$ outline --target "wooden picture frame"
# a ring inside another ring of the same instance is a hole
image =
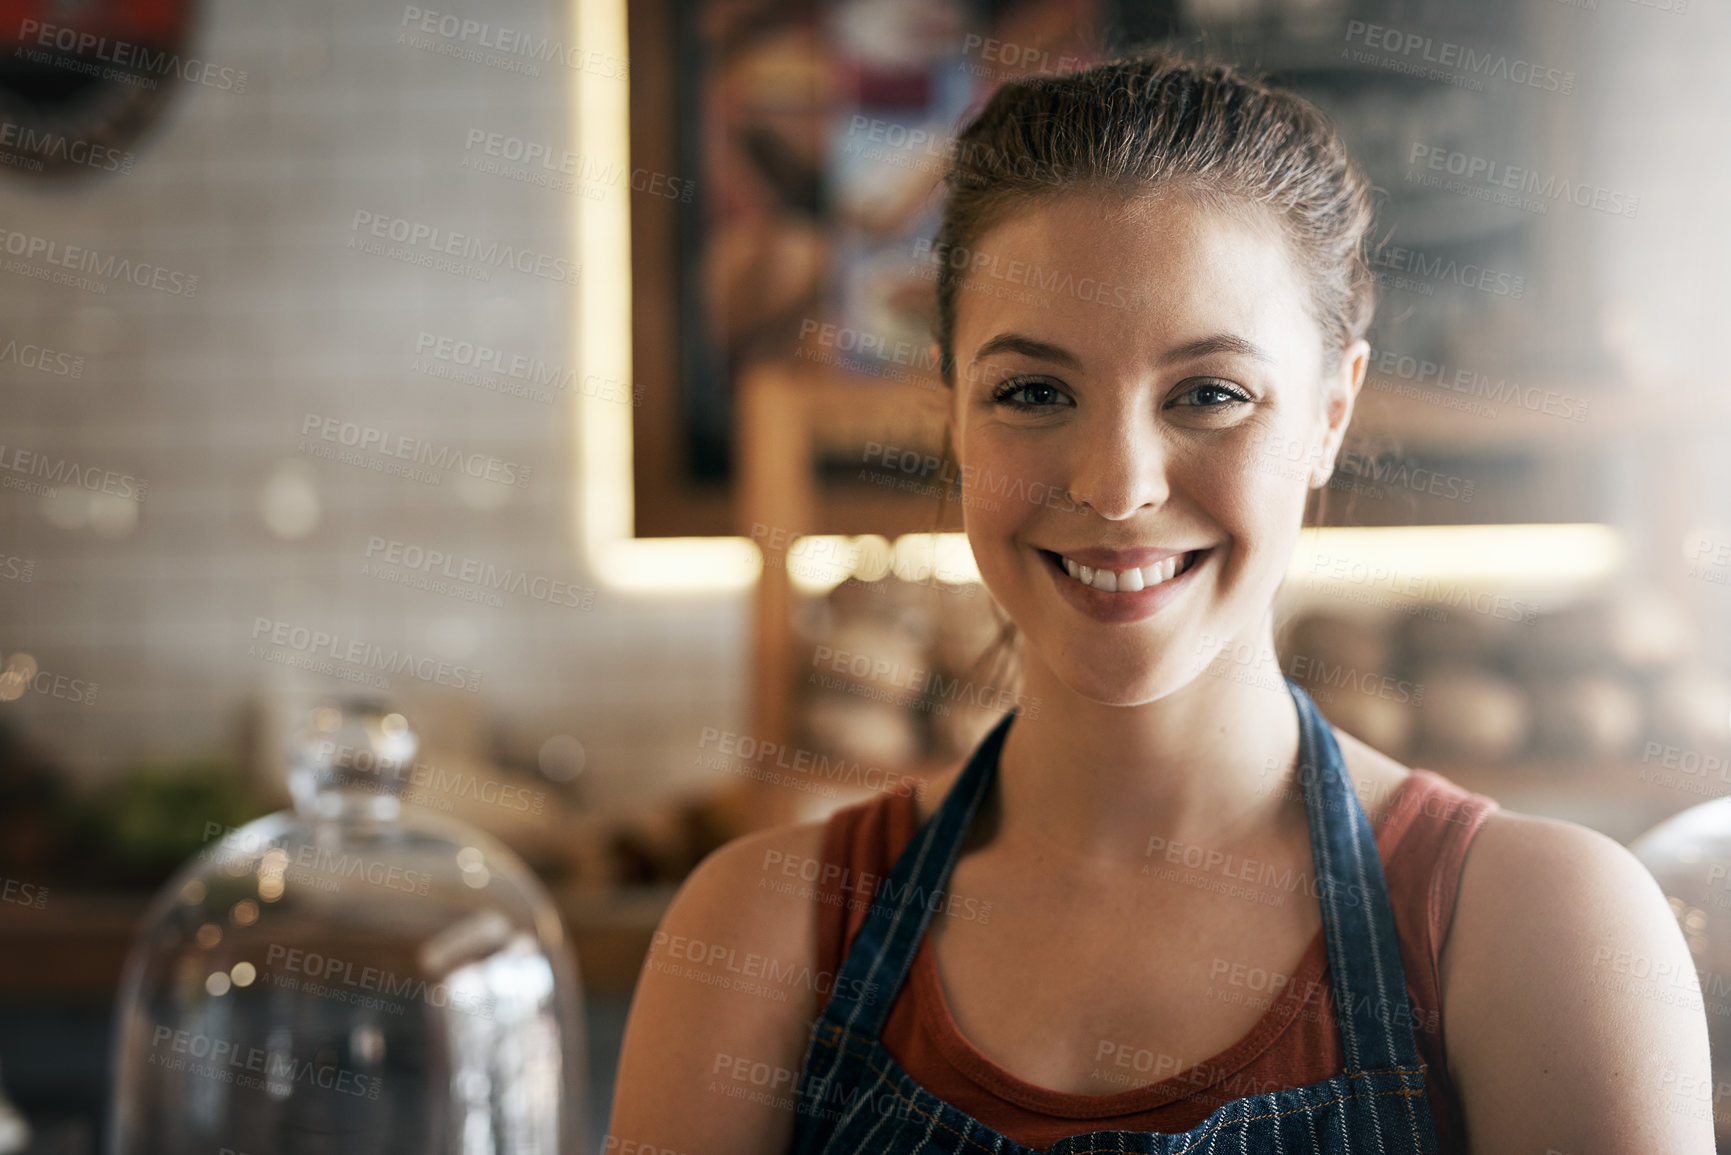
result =
[[[854,380],[861,392],[915,379],[939,387],[924,358],[930,323],[913,299],[931,287],[925,246],[935,231],[946,136],[991,83],[1018,70],[981,57],[984,29],[1040,50],[1027,58],[1068,66],[1086,59],[1077,12],[1106,10],[1111,0],[1039,0],[997,13],[957,0],[885,12],[901,22],[887,39],[865,25],[878,14],[828,0],[636,0],[629,7],[633,361],[642,403],[633,414],[635,535],[645,537],[750,534],[740,486],[743,444],[740,401],[747,376],[810,359],[811,379]],[[883,492],[859,481],[846,453],[818,463],[837,510],[857,507],[861,514],[812,528],[813,533],[885,532],[868,512],[883,507]],[[820,326],[870,334],[883,347],[918,349],[921,355],[887,363],[843,356],[811,335]],[[874,122],[936,143],[922,151],[854,130],[867,114]],[[657,182],[695,196],[655,196]]]
[[[681,320],[690,303],[681,300],[684,280],[680,266],[682,229],[691,229],[695,213],[675,198],[633,196],[631,219],[633,350],[634,375],[645,400],[633,413],[634,533],[640,537],[729,535],[736,532],[731,485],[694,478],[687,441],[686,352],[681,343]],[[632,169],[663,173],[681,173],[679,75],[691,30],[682,31],[677,21],[685,0],[635,0],[628,7],[630,57],[630,152]]]

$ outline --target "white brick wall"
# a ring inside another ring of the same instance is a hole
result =
[[[484,283],[347,249],[357,210],[393,215],[570,260],[572,195],[463,169],[465,133],[474,127],[568,148],[570,71],[545,63],[535,78],[397,44],[403,4],[322,0],[276,6],[220,0],[206,7],[199,55],[249,75],[242,95],[180,82],[169,112],[138,145],[134,171],[50,188],[0,169],[0,226],[199,276],[194,298],[115,283],[104,296],[0,271],[0,334],[85,357],[77,380],[0,361],[0,445],[144,477],[150,484],[135,528],[121,537],[76,524],[81,495],[61,495],[57,525],[37,495],[0,489],[0,554],[34,562],[30,582],[0,577],[0,654],[28,651],[44,669],[100,684],[95,704],[77,705],[32,691],[0,711],[95,780],[136,758],[239,748],[240,714],[250,697],[288,672],[248,654],[255,617],[268,617],[480,668],[484,700],[521,749],[561,732],[576,735],[588,750],[585,796],[602,807],[628,807],[689,766],[701,726],[742,724],[749,637],[744,599],[632,601],[601,591],[589,613],[506,594],[496,608],[363,577],[369,537],[392,538],[587,587],[573,533],[573,398],[548,405],[429,376],[410,368],[420,331],[492,344],[559,366],[570,366],[571,287],[504,268]],[[296,454],[309,411],[533,467],[527,488],[468,483],[498,508],[473,508],[451,470],[437,487]],[[310,468],[323,512],[316,531],[292,543],[271,535],[258,512],[263,484],[285,460]],[[462,15],[569,40],[564,9],[544,0],[472,1]],[[391,691],[423,685],[396,675]]]

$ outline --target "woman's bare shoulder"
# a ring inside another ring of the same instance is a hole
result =
[[[770,827],[737,837],[713,851],[700,862],[681,889],[681,898],[690,890],[689,904],[698,894],[731,907],[749,897],[748,905],[756,905],[759,896],[771,890],[769,886],[758,886],[761,880],[782,876],[807,861],[816,861],[821,857],[829,819],[815,819]]]
[[[1461,1097],[1474,1150],[1669,1151],[1712,1155],[1712,1103],[1693,1096],[1712,1087],[1705,1018],[1690,952],[1660,886],[1634,855],[1612,838],[1574,823],[1500,809],[1489,814],[1466,853],[1451,928],[1439,961],[1450,1073]]]
[[[820,819],[775,826],[737,837],[709,854],[690,874],[671,903],[656,936],[655,946],[670,950],[686,941],[702,942],[710,953],[717,946],[738,946],[782,964],[770,972],[784,974],[788,967],[811,964],[816,950],[818,887],[811,881],[819,877],[828,820]],[[785,1001],[796,1006],[805,1001],[795,996]]]
[[[816,971],[817,888],[805,882],[822,856],[826,822],[818,820],[773,827],[736,838],[709,854],[681,885],[656,931],[636,987],[622,1047],[609,1135],[615,1141],[683,1151],[748,1152],[784,1150],[792,1132],[792,1104],[810,1028],[831,987]]]

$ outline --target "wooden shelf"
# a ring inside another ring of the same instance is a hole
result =
[[[937,500],[931,496],[905,497],[858,487],[851,494],[820,485],[816,469],[821,455],[841,452],[844,460],[871,442],[935,454],[939,446],[945,392],[935,378],[914,383],[852,377],[803,361],[759,365],[741,380],[738,407],[741,472],[737,521],[742,532],[756,541],[765,561],[756,590],[751,732],[761,742],[786,743],[790,736],[795,639],[792,621],[798,598],[787,573],[788,550],[797,537],[818,533],[883,534],[932,531]],[[739,812],[750,827],[774,825],[797,819],[800,801],[790,789],[755,782],[739,786]]]
[[[1357,401],[1349,435],[1352,441],[1393,437],[1408,446],[1459,451],[1495,451],[1516,448],[1599,448],[1612,441],[1626,443],[1632,438],[1676,437],[1681,420],[1691,428],[1723,428],[1731,419],[1731,391],[1700,388],[1642,389],[1614,382],[1523,382],[1523,394],[1541,404],[1547,390],[1566,398],[1549,413],[1510,401],[1499,404],[1434,386],[1425,386],[1372,372]],[[1557,414],[1577,412],[1577,400],[1586,402],[1586,418],[1577,420]],[[1491,417],[1455,405],[1474,405],[1491,410]]]

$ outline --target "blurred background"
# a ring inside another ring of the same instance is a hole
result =
[[[1218,662],[1219,677],[1300,680],[1334,722],[1384,750],[1524,811],[1580,821],[1624,842],[1682,810],[1731,792],[1731,403],[1721,351],[1731,228],[1725,217],[1731,11],[1695,0],[974,0],[613,0],[241,5],[222,0],[9,0],[0,7],[0,967],[0,1071],[41,1152],[95,1151],[106,1105],[114,995],[126,948],[152,892],[219,833],[286,805],[284,735],[321,694],[357,686],[386,693],[422,737],[409,803],[478,825],[523,855],[553,894],[583,968],[598,1135],[629,992],[667,898],[702,855],[736,834],[907,786],[959,757],[1016,697],[1009,670],[978,664],[1000,625],[969,558],[939,452],[937,376],[926,352],[939,181],[953,129],[1003,80],[1082,68],[1119,45],[1161,43],[1254,67],[1321,104],[1382,191],[1372,372],[1318,530],[1307,533],[1282,593],[1279,671]]]

